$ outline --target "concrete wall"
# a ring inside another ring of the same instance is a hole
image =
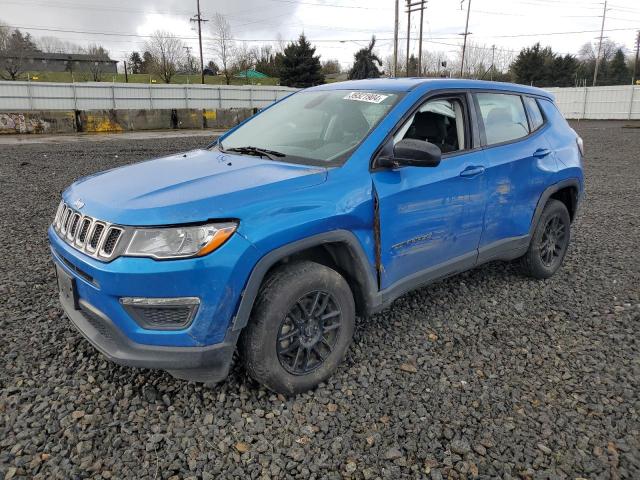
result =
[[[144,130],[183,129],[199,129],[203,128],[222,129],[227,129],[236,125],[253,114],[253,109],[243,108],[234,109],[213,109],[209,110],[195,109],[120,110],[57,111],[0,112],[0,134],[15,134],[38,133],[52,134],[61,133],[90,132],[118,132]]]

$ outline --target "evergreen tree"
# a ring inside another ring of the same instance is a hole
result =
[[[539,42],[534,45],[534,46],[522,49],[511,67],[512,72],[515,82],[525,84],[532,84],[538,86],[547,86],[552,84],[552,76],[551,72],[555,56],[550,47],[542,48]]]
[[[627,65],[625,56],[623,51],[619,48],[608,66],[608,74],[607,83],[610,85],[622,85],[630,83],[631,79]]]
[[[354,57],[355,59],[354,64],[348,75],[348,79],[356,79],[379,78],[381,74],[377,67],[376,63],[380,66],[382,66],[382,62],[380,58],[372,52],[375,46],[375,37],[373,35],[368,47],[362,49],[355,53]]]
[[[297,42],[290,43],[285,49],[280,74],[280,81],[281,85],[300,88],[305,88],[324,83],[324,76],[321,71],[320,56],[314,56],[315,50],[307,40],[304,34],[301,34]]]
[[[130,70],[132,74],[138,74],[143,73],[143,61],[138,51],[135,51],[130,54],[129,59]]]
[[[575,86],[576,80],[576,73],[578,69],[579,63],[574,56],[568,54],[564,56],[555,56],[550,65],[550,70],[547,75],[548,85],[546,86],[566,87]]]

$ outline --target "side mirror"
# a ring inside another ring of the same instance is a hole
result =
[[[388,156],[380,158],[380,166],[395,168],[401,166],[434,167],[440,164],[441,158],[441,152],[440,148],[433,144],[425,141],[414,139],[402,139],[393,148],[393,157]]]

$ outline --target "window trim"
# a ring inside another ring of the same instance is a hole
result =
[[[535,133],[546,125],[547,119],[544,113],[542,108],[540,106],[536,97],[529,95],[522,95],[523,105],[524,103],[525,110],[529,123],[530,134]],[[542,118],[542,122],[537,128],[533,129],[532,126],[532,116],[529,108],[525,100],[530,99],[534,101]]]
[[[484,150],[511,144],[530,138],[549,128],[549,122],[547,121],[538,129],[528,134],[527,136],[503,142],[497,144],[487,145],[483,121],[481,117],[480,110],[476,94],[479,93],[492,93],[517,95],[521,97],[525,96],[529,96],[537,100],[540,99],[546,100],[555,105],[555,103],[549,98],[541,95],[527,94],[506,90],[478,89],[472,89],[470,92],[473,98],[476,109],[476,120],[481,137],[482,150]]]
[[[465,144],[469,141],[469,148],[453,152],[443,153],[441,157],[443,161],[456,156],[480,150],[482,147],[479,134],[479,127],[477,122],[476,107],[472,102],[469,89],[465,88],[449,89],[433,90],[429,91],[423,95],[409,108],[389,131],[372,155],[370,162],[370,172],[389,169],[386,167],[377,166],[378,159],[384,154],[389,154],[389,149],[393,148],[392,139],[402,127],[419,109],[423,104],[430,100],[445,98],[456,98],[461,101],[466,121],[465,130]],[[405,168],[403,165],[397,168]]]

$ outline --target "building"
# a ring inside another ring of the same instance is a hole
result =
[[[22,66],[21,70],[29,72],[89,72],[94,71],[99,67],[100,72],[106,74],[112,73],[117,74],[117,61],[111,59],[107,57],[96,57],[91,55],[85,54],[46,53],[40,52],[27,52],[21,57],[4,54],[0,54],[0,60],[10,63],[13,61],[15,63],[20,62]]]

